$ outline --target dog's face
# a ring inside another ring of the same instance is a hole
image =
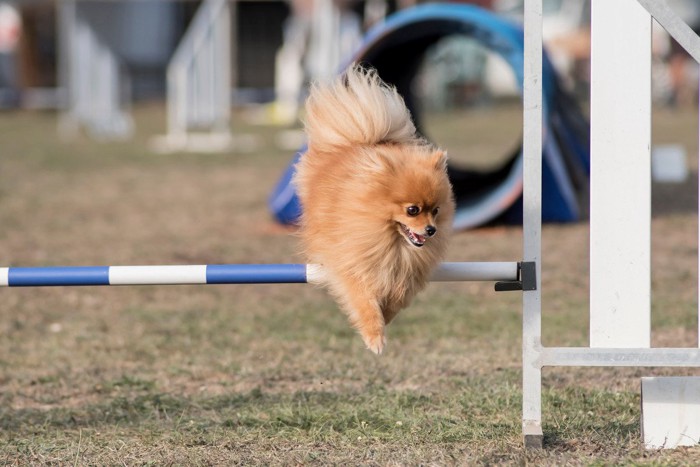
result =
[[[406,203],[400,207],[404,212],[399,211],[393,218],[396,223],[397,231],[412,245],[416,247],[422,247],[430,237],[434,236],[438,232],[437,222],[440,206],[435,203],[430,203],[417,202],[413,203]]]
[[[397,171],[393,183],[393,202],[391,219],[394,223],[397,233],[405,239],[412,247],[421,248],[443,229],[448,229],[451,220],[453,209],[453,204],[450,185],[446,173],[446,157],[441,151],[437,151],[429,156],[421,158],[419,163],[411,165],[408,169]]]

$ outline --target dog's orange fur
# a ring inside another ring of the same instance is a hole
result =
[[[297,165],[296,183],[303,210],[300,233],[304,249],[309,261],[323,265],[326,284],[361,335],[367,347],[379,355],[386,344],[385,328],[426,284],[432,271],[444,255],[454,212],[453,194],[446,172],[446,154],[417,136],[407,108],[395,89],[382,82],[375,72],[353,67],[331,84],[313,86],[306,104],[306,130],[308,137],[308,149]],[[435,234],[429,237],[429,225],[436,228]],[[421,247],[412,244],[409,235],[418,243],[425,242]]]

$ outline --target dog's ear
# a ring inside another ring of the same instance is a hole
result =
[[[436,169],[440,171],[447,171],[447,162],[448,158],[446,152],[438,149],[438,150],[434,151],[430,157],[430,162],[432,166]]]

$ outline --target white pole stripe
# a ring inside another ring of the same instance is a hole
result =
[[[430,282],[469,281],[497,281],[518,280],[518,262],[444,262],[437,267],[430,278]],[[322,283],[325,276],[325,273],[322,266],[317,264],[308,264],[306,268],[307,283]]]
[[[321,265],[315,264],[306,264],[306,275],[307,283],[313,283],[317,284],[322,283],[324,278],[325,278],[325,274],[323,269]]]
[[[112,266],[109,270],[109,281],[110,285],[146,285],[169,284],[206,284],[206,265],[187,265],[185,266]]]
[[[0,287],[3,286],[8,286],[9,284],[9,268],[5,267],[1,267],[3,268],[0,268]]]
[[[518,279],[518,262],[473,262],[469,263],[457,262],[446,262],[439,265],[432,275],[430,280],[434,282],[455,281],[495,281],[510,280],[514,281]]]

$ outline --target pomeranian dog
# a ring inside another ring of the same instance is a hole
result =
[[[353,66],[331,84],[312,86],[306,105],[305,131],[308,137],[308,149],[296,166],[295,182],[303,210],[300,233],[303,248],[309,262],[321,264],[324,272],[324,284],[347,314],[352,325],[358,330],[368,349],[377,354],[381,353],[386,343],[385,328],[428,282],[432,271],[442,259],[446,249],[455,208],[452,190],[446,171],[447,154],[419,137],[403,100],[395,89],[382,81],[375,71]]]

